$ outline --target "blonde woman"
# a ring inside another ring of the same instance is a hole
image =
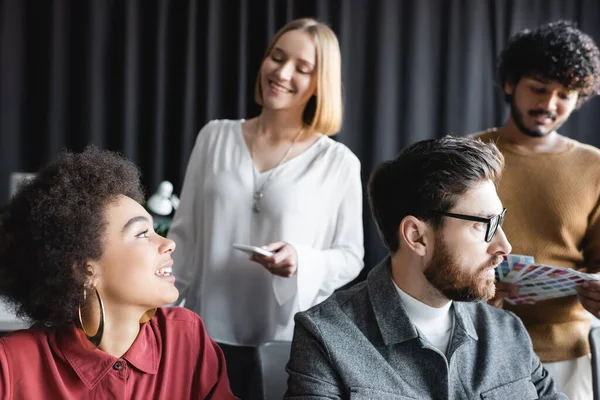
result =
[[[199,133],[187,169],[179,207],[175,215],[169,236],[179,244],[173,267],[186,307],[197,312],[206,323],[208,332],[224,349],[234,393],[244,399],[252,368],[252,348],[262,342],[292,339],[294,314],[321,302],[336,289],[355,278],[363,266],[362,191],[359,160],[347,147],[329,137],[339,131],[342,121],[341,60],[339,42],[330,27],[311,19],[300,19],[287,24],[272,39],[259,71],[255,91],[255,99],[262,107],[260,115],[248,120],[218,120],[209,122]],[[272,256],[248,255],[231,247],[235,243],[258,246],[272,252]]]

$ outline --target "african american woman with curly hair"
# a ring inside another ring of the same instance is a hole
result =
[[[221,350],[208,336],[201,320],[195,313],[179,307],[160,308],[178,299],[171,270],[175,242],[155,234],[151,217],[141,204],[144,200],[138,167],[117,154],[89,146],[83,153],[64,152],[55,162],[40,171],[35,179],[21,187],[12,199],[0,225],[0,295],[18,314],[32,323],[31,329],[14,332],[0,339],[0,399],[31,399],[54,398],[175,399],[233,399]]]

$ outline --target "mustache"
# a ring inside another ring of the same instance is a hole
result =
[[[533,117],[544,116],[549,118],[553,120],[556,119],[556,114],[546,110],[540,109],[536,109],[528,112],[529,115]]]
[[[492,258],[480,268],[480,272],[483,272],[489,269],[498,265],[503,261],[503,257],[498,255],[494,255],[496,256],[492,256]]]

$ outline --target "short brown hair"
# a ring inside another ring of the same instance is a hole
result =
[[[441,219],[432,212],[446,212],[456,204],[458,198],[481,181],[492,180],[497,187],[504,167],[504,158],[494,143],[484,143],[478,139],[448,136],[438,139],[420,141],[400,152],[394,160],[383,162],[372,172],[368,185],[368,196],[372,213],[383,241],[392,254],[399,249],[398,229],[402,220],[409,215],[429,221],[436,227],[440,227]]]
[[[343,107],[341,73],[341,54],[338,40],[334,32],[326,25],[311,18],[302,18],[290,22],[280,29],[270,41],[264,57],[268,57],[279,38],[288,31],[299,30],[306,32],[312,37],[316,51],[316,67],[317,79],[315,100],[311,99],[304,113],[304,122],[313,130],[328,135],[334,135],[341,129],[343,117]],[[261,74],[259,69],[255,87],[255,100],[259,105],[263,105],[261,85]]]

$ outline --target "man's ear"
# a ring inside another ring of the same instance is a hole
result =
[[[511,83],[508,81],[507,80],[504,84],[504,91],[507,95],[511,95],[512,96],[514,92],[515,84]]]
[[[428,241],[426,233],[430,228],[428,224],[418,218],[409,215],[402,220],[400,224],[398,233],[400,242],[400,247],[405,246],[409,248],[414,252],[420,256],[425,256],[427,252]]]

